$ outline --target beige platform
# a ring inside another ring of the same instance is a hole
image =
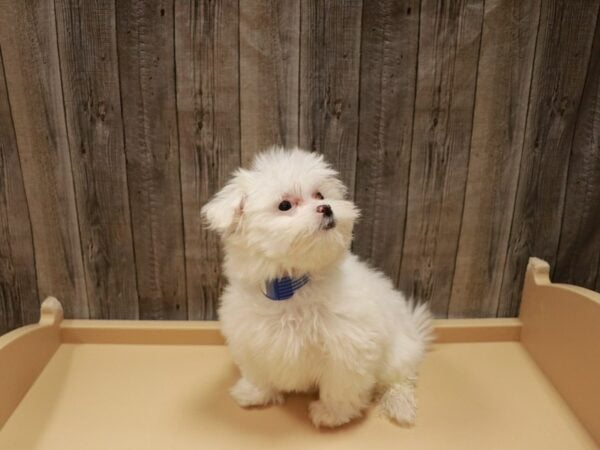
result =
[[[0,450],[49,449],[246,449],[250,448],[341,449],[552,449],[562,450],[595,449],[600,441],[600,295],[580,288],[549,283],[547,265],[539,260],[530,261],[520,319],[446,320],[437,322],[438,341],[424,362],[418,389],[420,408],[417,423],[413,428],[397,427],[371,410],[364,419],[337,430],[315,430],[306,415],[309,396],[290,396],[284,406],[247,410],[237,407],[226,392],[238,376],[215,323],[100,321],[63,321],[59,302],[53,299],[43,302],[41,322],[0,337],[0,427]]]

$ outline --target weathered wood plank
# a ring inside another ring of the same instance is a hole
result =
[[[354,249],[357,254],[373,263],[394,280],[398,278],[404,237],[412,134],[414,101],[416,93],[416,74],[419,31],[419,18],[420,0],[386,0],[364,6],[362,26],[360,106],[360,121],[356,175],[355,199],[362,212],[363,219],[356,226]]]
[[[526,126],[524,145],[506,263],[504,270],[501,293],[502,302],[499,309],[499,316],[515,316],[518,311],[526,264],[529,256],[537,256],[549,262],[551,267],[555,266],[558,247],[567,181],[568,164],[578,108],[583,90],[598,12],[598,3],[584,0],[542,2],[529,109]]]
[[[474,103],[476,78],[483,14],[483,0],[472,0],[449,2],[425,0],[421,4],[417,87],[406,227],[399,284],[404,291],[422,301],[429,301],[435,314],[442,317],[447,315],[465,192]]]
[[[291,147],[298,145],[298,123],[300,11],[301,1],[270,0],[265,2],[249,1],[239,2],[240,72],[241,135],[242,163],[247,167],[256,153],[272,145]]]
[[[189,319],[215,319],[218,300],[223,282],[221,275],[221,256],[218,237],[203,226],[199,211],[204,204],[226,181],[232,172],[240,163],[240,140],[238,46],[238,2],[234,0],[215,2],[206,0],[201,2],[177,2],[175,6],[175,36],[177,63],[177,89],[183,207],[185,235],[188,311]]]
[[[33,239],[27,202],[19,159],[16,139],[6,84],[2,54],[0,49],[0,335],[24,324],[36,322],[39,311],[39,305],[33,248]]]
[[[117,36],[129,191],[138,284],[140,319],[183,319],[187,317],[182,208],[176,106],[173,1],[147,2],[140,0],[125,0],[117,2]]]
[[[330,1],[320,0],[313,2],[301,2],[300,56],[300,94],[299,143],[305,149],[324,153],[329,161],[340,171],[341,177],[348,188],[350,196],[354,194],[358,132],[358,109],[362,0],[336,0]]]
[[[45,2],[18,1],[3,3],[0,18],[0,45],[2,49],[7,83],[25,188],[29,209],[33,234],[39,296],[43,298],[51,294],[61,299],[67,317],[85,318],[89,316],[71,166],[65,121],[53,3]]]
[[[128,197],[119,86],[114,3],[101,4],[71,0],[55,0],[59,50],[68,134],[79,219],[84,265],[88,291],[91,318],[114,319],[132,319],[138,317],[138,300]]]
[[[558,254],[553,277],[554,282],[566,282],[600,291],[600,20],[597,20],[594,44],[591,54],[590,64],[577,118],[569,165],[565,202]]]
[[[486,0],[476,93],[476,98],[467,183],[462,221],[449,309],[449,317],[493,317],[497,315],[502,278],[502,272],[505,262],[518,177],[523,142],[535,48],[540,9],[540,1],[500,0]]]

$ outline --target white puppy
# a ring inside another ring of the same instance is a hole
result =
[[[257,156],[250,170],[239,169],[230,181],[202,210],[206,223],[222,236],[225,251],[224,270],[229,282],[223,293],[219,313],[222,329],[242,376],[230,392],[241,407],[283,403],[283,393],[319,390],[319,400],[310,403],[310,418],[316,426],[339,426],[359,416],[376,395],[383,412],[389,417],[401,423],[412,423],[416,417],[415,388],[417,367],[422,358],[431,335],[431,315],[424,305],[413,307],[384,275],[368,267],[349,252],[353,226],[359,212],[352,202],[344,199],[346,189],[322,156],[296,149],[289,151],[276,148]]]

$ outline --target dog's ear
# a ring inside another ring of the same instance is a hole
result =
[[[232,228],[233,225],[237,223],[242,214],[243,208],[243,202],[245,193],[244,186],[244,181],[248,176],[248,172],[240,168],[234,175],[232,179],[207,203],[201,208],[201,213],[205,221],[209,228],[223,234]]]

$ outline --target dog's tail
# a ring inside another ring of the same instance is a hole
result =
[[[415,337],[425,348],[428,347],[435,338],[433,326],[433,316],[427,303],[417,303],[413,298],[409,302],[409,309],[411,318],[411,322],[413,325],[416,336]]]

